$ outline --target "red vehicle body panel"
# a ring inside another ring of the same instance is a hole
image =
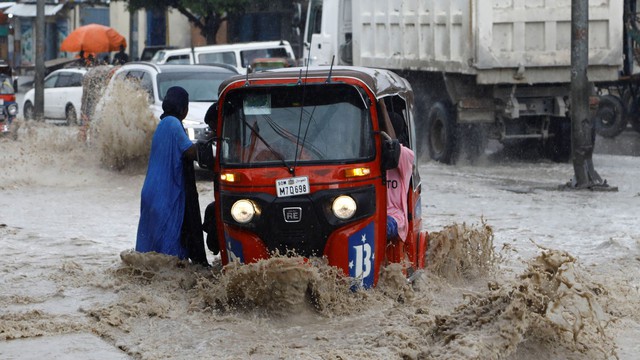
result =
[[[409,262],[407,268],[414,270],[424,267],[427,238],[426,232],[421,232],[420,185],[412,187],[408,194],[409,214],[409,232],[405,242],[394,240],[388,241],[386,237],[386,190],[380,163],[382,137],[376,134],[375,139],[376,156],[373,160],[359,163],[317,165],[313,164],[298,165],[295,169],[295,177],[308,176],[311,194],[326,190],[335,191],[342,189],[365,188],[374,190],[375,198],[370,200],[375,209],[371,215],[338,227],[328,235],[322,255],[328,259],[329,265],[340,268],[346,275],[360,280],[360,286],[371,287],[377,283],[381,266],[393,262]],[[276,198],[276,180],[291,177],[290,173],[282,164],[271,167],[225,167],[217,159],[213,170],[217,177],[215,187],[217,236],[224,266],[232,261],[251,263],[270,257],[268,247],[264,241],[249,228],[223,221],[222,211],[225,205],[220,203],[223,194],[265,194]],[[254,79],[233,79],[222,85],[219,104],[225,104],[225,98],[229,92],[246,86],[285,85],[292,86],[303,82],[307,84],[321,84],[327,80],[323,75],[301,79],[276,73]],[[335,74],[330,80],[335,83],[349,84],[363,89],[372,104],[376,104],[378,97],[371,88],[371,84],[356,77]],[[374,105],[369,108],[374,133],[379,134],[378,108]],[[351,177],[346,175],[347,171],[356,168],[368,168],[370,173],[363,176]],[[223,125],[223,106],[219,106],[218,113],[217,134],[221,134]],[[222,180],[220,174],[233,174],[233,182]],[[221,158],[221,146],[217,146],[216,159]]]

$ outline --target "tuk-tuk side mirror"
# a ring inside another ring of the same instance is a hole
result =
[[[387,134],[383,131],[381,131],[381,135],[383,136],[381,156],[381,166],[383,171],[394,169],[398,167],[401,149],[400,147],[400,143],[397,139],[393,139]]]
[[[197,161],[200,168],[212,170],[214,167],[215,156],[214,153],[214,141],[212,137],[203,136],[197,139],[196,143],[197,151]]]
[[[196,142],[197,150],[197,159],[199,167],[203,169],[213,169],[214,165],[215,156],[214,154],[215,134],[217,127],[217,122],[218,104],[216,100],[209,108],[205,114],[204,121],[209,127],[209,131],[205,131],[201,136],[199,136]]]
[[[217,127],[217,125],[218,101],[214,101],[207,111],[204,118],[204,122],[208,125],[212,132],[213,133],[215,134]]]

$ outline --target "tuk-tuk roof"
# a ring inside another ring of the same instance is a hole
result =
[[[342,77],[354,78],[363,82],[371,91],[377,99],[391,95],[399,94],[406,98],[413,98],[411,87],[407,80],[389,70],[361,67],[339,66],[334,66],[331,70],[329,66],[317,66],[313,67],[299,67],[275,69],[253,73],[246,75],[232,77],[224,81],[219,87],[220,93],[231,84],[240,81],[266,80],[283,79],[316,78],[327,79],[331,72],[331,78]]]

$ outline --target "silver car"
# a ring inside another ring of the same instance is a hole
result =
[[[224,65],[158,65],[145,62],[131,62],[124,65],[115,72],[109,86],[100,101],[99,108],[108,104],[113,85],[115,80],[125,80],[129,79],[137,82],[149,93],[150,107],[154,115],[158,118],[163,113],[162,103],[167,90],[173,86],[182,86],[189,94],[189,112],[182,122],[190,139],[195,143],[200,136],[211,129],[203,122],[206,112],[213,102],[218,100],[218,87],[223,81],[232,76],[239,74],[238,70],[233,67]]]

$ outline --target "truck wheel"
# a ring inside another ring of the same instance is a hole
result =
[[[608,138],[613,138],[620,134],[627,126],[627,121],[622,100],[615,96],[611,95],[605,95],[600,97],[600,101],[598,109],[595,115],[595,127],[598,135]]]
[[[486,129],[483,125],[475,124],[458,125],[459,130],[460,146],[461,151],[466,159],[472,163],[484,154],[484,152],[488,143],[488,138]]]
[[[429,111],[427,119],[427,148],[432,159],[447,164],[453,164],[456,162],[458,153],[457,136],[457,127],[454,116],[451,114],[450,107],[440,101],[433,105]]]
[[[636,97],[634,98],[631,92],[627,90],[624,92],[622,100],[625,105],[625,111],[627,122],[631,124],[632,127],[635,131],[640,132],[640,107],[638,103],[639,99]]]
[[[550,126],[550,131],[554,136],[548,139],[543,148],[545,156],[549,159],[556,162],[568,162],[571,158],[571,123],[570,119],[567,118],[563,119],[557,119],[560,121],[554,121]]]
[[[628,122],[630,123],[632,127],[635,131],[640,133],[640,114],[636,111],[640,111],[640,107],[639,109],[638,106],[636,106],[633,114],[630,114],[627,118]]]

